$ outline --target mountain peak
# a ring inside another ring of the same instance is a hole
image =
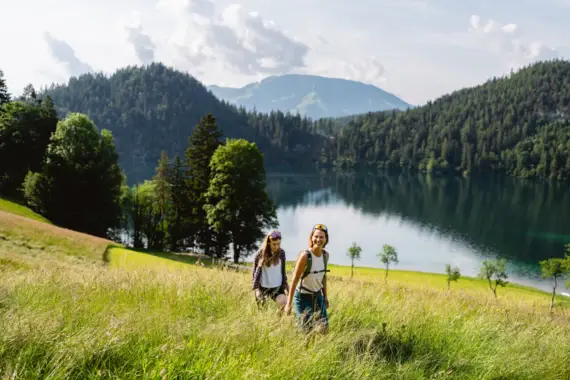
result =
[[[208,87],[215,96],[230,103],[250,109],[256,109],[261,112],[269,112],[273,110],[296,113],[316,119],[326,117],[339,117],[378,111],[394,109],[405,109],[413,107],[394,95],[373,85],[347,79],[326,77],[307,74],[287,74],[266,77],[260,81],[254,82],[239,88],[212,86]]]

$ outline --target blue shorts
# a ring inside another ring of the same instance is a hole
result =
[[[318,322],[328,326],[328,316],[325,301],[321,291],[314,294],[309,294],[301,293],[299,289],[296,289],[293,300],[293,304],[296,315],[300,322],[300,326],[305,329],[309,329],[314,326],[315,322]]]

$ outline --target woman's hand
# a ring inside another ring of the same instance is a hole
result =
[[[291,313],[291,308],[292,310],[291,303],[287,302],[286,307],[285,305],[284,311],[286,315],[290,315]]]
[[[262,293],[260,289],[256,289],[255,292],[256,299],[257,297],[258,299],[262,297]]]

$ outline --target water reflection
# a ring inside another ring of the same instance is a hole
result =
[[[380,262],[376,256],[384,243],[392,244],[399,252],[400,262],[397,268],[435,272],[442,272],[446,263],[458,265],[466,275],[476,275],[482,259],[489,257],[507,257],[511,280],[548,289],[548,282],[539,278],[538,261],[551,257],[563,257],[564,243],[570,243],[570,197],[567,184],[555,183],[549,184],[502,177],[471,178],[434,177],[417,174],[385,172],[375,175],[346,175],[336,174],[305,176],[268,174],[268,190],[279,206],[278,213],[280,228],[285,236],[283,245],[291,259],[304,247],[313,223],[326,223],[331,231],[330,249],[332,253],[331,263],[349,264],[346,250],[355,240],[363,247],[363,255],[359,265],[380,267]]]

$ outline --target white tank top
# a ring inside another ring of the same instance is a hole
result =
[[[313,292],[316,292],[322,289],[323,285],[323,279],[325,274],[324,269],[324,250],[320,256],[316,256],[310,249],[309,251],[312,256],[312,260],[311,271],[302,281],[302,286],[307,289]],[[301,293],[310,293],[302,289],[300,289]],[[311,273],[315,271],[323,271],[318,273]],[[299,288],[301,285],[301,280],[299,283]]]
[[[267,288],[273,288],[282,286],[282,282],[281,261],[277,264],[268,266],[264,265],[262,267],[260,283],[262,287]]]

